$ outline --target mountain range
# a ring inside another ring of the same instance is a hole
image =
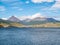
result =
[[[29,25],[40,24],[50,23],[53,22],[51,23],[59,22],[60,22],[60,21],[53,19],[55,18],[50,18],[42,17],[44,18],[38,17],[34,17],[36,18],[30,19],[29,18],[22,21],[24,24]]]
[[[49,24],[54,25],[52,24],[56,25],[54,24],[59,24],[60,27],[60,21],[56,20],[53,18],[40,17],[36,16],[38,17],[32,18],[28,18],[24,20],[21,20],[14,16],[11,16],[10,18],[6,20],[0,19],[0,27],[2,25],[8,27],[6,26],[10,26],[21,27],[29,25],[27,26],[31,26],[35,25],[33,26],[39,25],[43,25],[44,26],[48,25],[49,27]]]

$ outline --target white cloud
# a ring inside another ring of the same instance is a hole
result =
[[[22,16],[21,15],[20,20],[30,19],[32,17],[30,16]]]
[[[7,20],[7,18],[2,18],[3,20]]]
[[[21,16],[20,19],[22,20],[29,19],[33,19],[37,17],[43,18],[45,17],[41,15],[43,14],[37,13],[36,14],[29,16],[31,15],[27,16]]]
[[[5,11],[6,10],[4,6],[0,6],[0,11]]]
[[[53,9],[56,8],[54,9],[59,8],[60,8],[60,2],[56,2],[52,7]]]
[[[56,3],[50,8],[53,10],[60,9],[60,0],[56,0]]]
[[[60,0],[56,0],[56,1],[60,1]]]
[[[60,18],[53,18],[55,19],[60,21]]]
[[[44,16],[41,15],[43,14],[37,13],[31,16],[32,20],[33,19],[37,17],[43,18]]]
[[[53,2],[55,0],[31,0],[32,2],[37,3],[48,2]]]

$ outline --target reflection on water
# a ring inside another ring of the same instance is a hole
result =
[[[52,28],[53,29],[49,28],[0,28],[0,45],[60,45],[60,29],[56,29]]]

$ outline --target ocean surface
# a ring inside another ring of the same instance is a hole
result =
[[[0,45],[60,45],[60,28],[0,28]]]

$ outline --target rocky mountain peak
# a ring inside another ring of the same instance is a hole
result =
[[[20,22],[20,21],[17,17],[13,16],[12,16],[7,20],[15,22]]]

